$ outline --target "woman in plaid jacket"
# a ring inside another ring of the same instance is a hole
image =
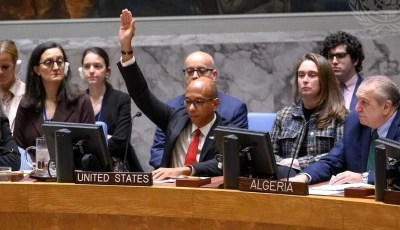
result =
[[[328,153],[333,146],[342,138],[343,132],[344,120],[347,113],[341,92],[333,70],[331,66],[325,58],[317,54],[308,53],[297,64],[295,70],[295,78],[293,90],[294,105],[285,108],[278,112],[271,134],[273,149],[278,165],[290,166],[293,155],[295,159],[293,163],[293,168],[300,170],[315,162]]]

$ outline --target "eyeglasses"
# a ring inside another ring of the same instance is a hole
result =
[[[209,71],[213,71],[215,69],[203,68],[205,67],[201,67],[196,69],[192,68],[187,68],[182,71],[184,72],[186,76],[193,76],[195,71],[196,73],[197,71],[198,76],[202,77],[206,75]]]
[[[203,106],[205,102],[214,100],[216,98],[212,98],[208,99],[196,99],[192,101],[193,100],[188,99],[184,99],[183,102],[184,106],[189,107],[193,104],[195,108],[198,108]]]
[[[335,56],[338,60],[340,60],[346,57],[348,53],[344,52],[339,52],[341,53],[331,54],[333,53],[328,53],[328,55],[327,59],[329,60],[333,60]]]
[[[48,68],[53,68],[55,62],[56,64],[57,62],[57,66],[60,67],[64,66],[64,59],[60,58],[55,60],[49,59],[48,59],[38,64],[41,64],[47,67]]]

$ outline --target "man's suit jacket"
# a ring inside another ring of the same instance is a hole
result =
[[[358,89],[358,88],[363,80],[363,78],[358,74],[357,73],[358,78],[355,86],[352,98],[349,109],[351,112],[355,111],[355,108],[358,101],[356,94],[356,93]]]
[[[227,95],[221,92],[218,92],[218,96],[220,103],[217,109],[218,114],[233,125],[238,127],[247,129],[248,127],[247,108],[246,104],[235,98]],[[151,149],[150,165],[156,168],[160,167],[162,157],[164,149],[165,139],[165,135],[158,126],[155,133],[153,145]],[[185,95],[180,95],[167,102],[167,104],[174,108],[178,109],[184,107],[183,102]]]
[[[32,107],[28,108],[24,107],[20,104],[18,108],[17,113],[15,120],[14,137],[19,147],[24,149],[30,146],[36,146],[36,138],[44,135],[42,125],[44,121],[43,111],[37,112]],[[66,122],[85,123],[89,123],[94,124],[95,122],[93,108],[90,100],[88,94],[81,94],[76,100],[74,104],[68,105],[66,101],[62,100],[58,102],[56,110],[52,121]]]
[[[185,108],[175,109],[159,100],[151,93],[140,69],[136,62],[135,63],[126,67],[122,67],[120,62],[118,66],[126,84],[129,94],[138,107],[143,113],[165,133],[166,139],[164,152],[161,163],[161,167],[170,167],[171,163],[172,155],[175,144],[180,134],[184,129],[191,122]],[[217,113],[217,118],[206,138],[200,156],[199,162],[192,165],[195,170],[195,176],[215,176],[222,175],[222,170],[218,168],[218,163],[215,156],[218,152],[213,134],[213,129],[219,125],[228,125]]]
[[[130,137],[129,128],[131,124],[131,99],[129,95],[123,92],[114,89],[108,84],[106,91],[103,97],[102,110],[100,120],[107,124],[107,129],[108,135],[112,136],[108,141],[108,149],[111,156],[117,157],[121,160],[124,161],[125,150],[128,139]],[[127,159],[130,171],[138,172],[142,172],[143,170],[138,160],[135,152],[132,146],[129,143],[128,148]]]
[[[357,112],[352,112],[346,120],[344,128],[344,134],[342,139],[326,156],[303,170],[302,172],[310,175],[312,179],[309,183],[313,184],[329,180],[332,176],[344,171],[350,171],[360,173],[366,172],[371,138],[371,128],[360,124],[358,114]],[[388,131],[386,138],[398,141],[400,141],[400,108],[399,108]],[[374,184],[375,171],[373,169],[369,174],[368,183]]]
[[[12,135],[10,130],[9,121],[7,117],[0,117],[0,136],[1,134],[0,141],[0,147],[4,147],[0,149],[0,166],[4,166],[11,167],[13,171],[16,171],[20,169],[20,162],[21,164],[20,154],[18,150],[18,147]]]

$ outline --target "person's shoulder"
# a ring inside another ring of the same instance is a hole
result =
[[[110,96],[111,95],[115,97],[121,98],[125,100],[127,99],[130,100],[130,95],[122,91],[111,88],[112,89],[109,89]]]
[[[172,99],[167,101],[166,104],[167,104],[175,108],[178,108],[183,107],[183,101],[185,97],[184,94],[180,94],[182,95],[179,95],[173,98]]]
[[[241,101],[237,98],[234,97],[221,92],[218,92],[218,97],[220,101],[220,104],[224,103],[235,104],[240,105],[245,104],[245,103]]]

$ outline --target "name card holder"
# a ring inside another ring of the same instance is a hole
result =
[[[152,173],[132,172],[100,172],[80,171],[76,170],[75,173],[75,184],[87,184],[110,185],[118,185],[139,186],[152,186],[153,182]]]
[[[396,191],[385,189],[384,194],[384,198],[383,202],[386,203],[391,204],[400,205],[400,191]]]
[[[240,177],[239,180],[239,190],[246,191],[254,192],[271,193],[283,194],[292,195],[309,195],[308,184],[296,182],[284,181],[271,180]]]
[[[184,178],[177,178],[176,181],[176,187],[200,187],[211,183],[211,177],[186,177]]]

